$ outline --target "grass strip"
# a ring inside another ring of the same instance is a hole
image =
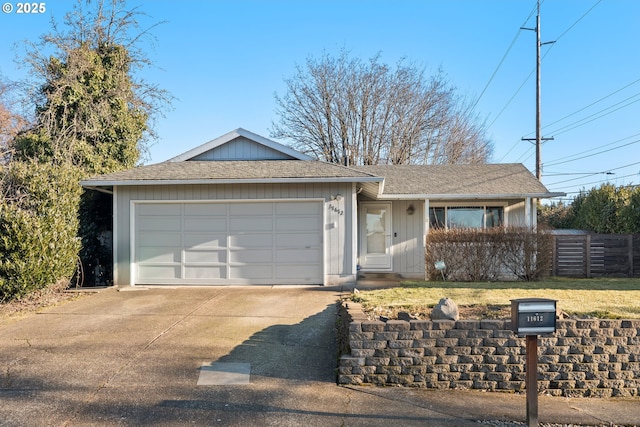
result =
[[[640,319],[640,279],[576,279],[554,278],[542,281],[534,282],[449,282],[442,281],[424,282],[402,282],[399,287],[361,292],[351,297],[361,303],[366,311],[390,312],[405,311],[412,313],[420,313],[435,306],[441,298],[449,297],[460,307],[497,307],[508,308],[512,299],[536,297],[555,299],[559,310],[577,317]]]

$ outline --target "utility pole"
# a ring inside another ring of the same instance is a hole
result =
[[[536,28],[528,28],[522,27],[520,29],[536,31],[536,135],[535,139],[529,138],[522,138],[522,140],[529,141],[535,141],[536,147],[536,177],[540,182],[542,178],[541,146],[544,141],[553,140],[553,137],[549,138],[543,138],[541,134],[541,50],[542,45],[554,43],[556,41],[541,43],[540,18],[540,0],[537,0],[537,7]]]

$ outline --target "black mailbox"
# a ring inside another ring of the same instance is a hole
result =
[[[537,298],[525,298],[519,299],[511,300],[511,320],[512,330],[519,335],[534,335],[546,333],[553,333],[556,329],[556,300]]]

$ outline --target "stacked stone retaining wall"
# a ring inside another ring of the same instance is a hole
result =
[[[358,304],[346,302],[341,306],[347,311],[344,336],[349,340],[342,348],[350,348],[350,354],[341,355],[338,382],[345,385],[369,384],[446,389],[478,389],[496,391],[524,391],[525,383],[526,340],[511,332],[510,320],[410,321],[390,320],[386,322],[367,320]],[[567,319],[557,321],[556,333],[538,337],[538,391],[554,395],[607,397],[640,395],[640,320]]]

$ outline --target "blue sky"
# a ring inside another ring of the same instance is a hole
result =
[[[127,1],[149,15],[142,25],[168,21],[152,30],[157,40],[145,47],[156,68],[144,70],[139,76],[168,90],[177,100],[156,126],[159,138],[151,148],[150,164],[163,161],[239,127],[268,137],[272,123],[278,120],[274,94],[285,95],[285,79],[294,76],[296,65],[303,65],[307,57],[348,50],[351,56],[367,59],[380,52],[382,62],[394,64],[403,57],[432,73],[440,67],[459,93],[478,100],[475,111],[487,121],[489,135],[495,146],[492,162],[521,162],[535,172],[535,146],[520,139],[535,137],[535,31],[519,30],[521,26],[535,28],[535,0],[355,0],[165,1]],[[541,41],[557,41],[542,47],[542,111],[543,137],[555,137],[542,147],[543,182],[550,190],[568,192],[570,197],[583,188],[589,189],[606,181],[617,185],[640,184],[640,2],[633,0],[544,0],[541,7]],[[45,1],[45,14],[16,14],[16,1],[9,1],[15,11],[0,14],[0,76],[6,80],[22,79],[27,71],[16,66],[14,44],[46,32],[52,16],[61,21],[72,1]]]

